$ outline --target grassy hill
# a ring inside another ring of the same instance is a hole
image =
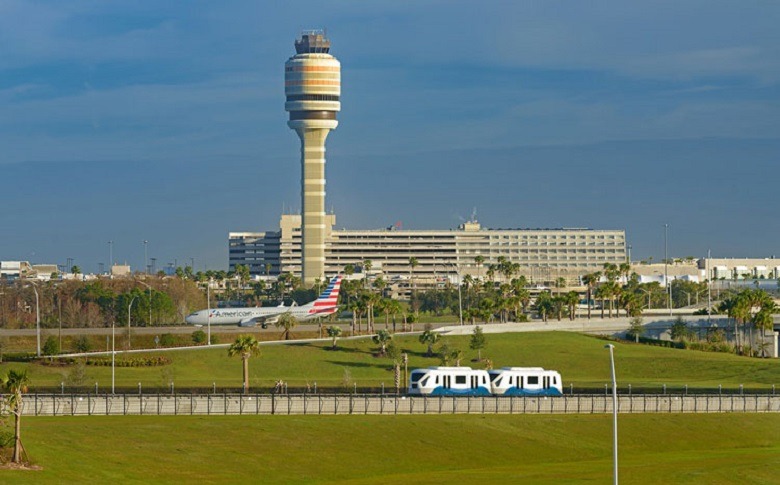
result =
[[[24,430],[25,444],[34,461],[44,467],[43,471],[0,471],[0,481],[11,483],[67,483],[71,482],[174,483],[188,482],[273,483],[501,483],[524,481],[531,483],[610,482],[612,474],[611,415],[533,416],[459,415],[455,416],[317,416],[133,417],[27,418]],[[779,415],[679,415],[626,415],[620,417],[620,482],[628,483],[776,483],[780,460]]]
[[[619,386],[658,386],[665,384],[680,387],[686,384],[692,387],[738,386],[770,388],[772,384],[780,384],[780,360],[758,359],[725,354],[655,347],[629,343],[616,343],[615,357]],[[379,386],[382,382],[389,388],[393,380],[390,359],[375,356],[376,346],[368,340],[340,340],[338,350],[330,350],[329,342],[303,344],[263,346],[261,355],[250,360],[251,386],[269,387],[281,378],[291,386],[310,386],[340,387],[347,377],[359,386]],[[575,333],[561,332],[486,334],[487,345],[482,357],[490,357],[496,366],[540,366],[560,371],[566,387],[603,386],[609,379],[609,358],[602,339]],[[145,388],[166,386],[172,379],[178,387],[211,387],[213,382],[219,387],[241,387],[241,359],[228,357],[225,349],[212,349],[166,352],[172,363],[162,367],[116,368],[117,386],[135,387],[140,381]],[[33,386],[58,386],[73,370],[73,366],[56,367],[37,364],[3,363],[0,370],[28,367]],[[409,368],[439,365],[438,357],[425,357],[425,347],[418,342],[416,337],[398,337],[397,344],[410,355]],[[111,368],[87,366],[83,386],[93,386],[96,381],[103,391],[110,385]],[[469,361],[476,357],[476,352],[468,350],[468,336],[446,338],[449,345],[464,349],[467,357],[462,364],[478,367],[483,364]]]

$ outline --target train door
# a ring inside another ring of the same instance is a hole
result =
[[[445,389],[449,389],[451,386],[451,381],[450,383],[451,376],[447,375],[444,375],[443,378],[443,386]]]
[[[544,376],[543,379],[543,389],[548,389],[549,387],[550,376]]]
[[[473,375],[471,377],[471,389],[477,389],[479,386],[479,376]]]

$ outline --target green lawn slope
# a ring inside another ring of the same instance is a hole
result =
[[[772,384],[780,385],[780,361],[773,359],[756,359],[727,354],[665,348],[629,343],[616,343],[615,358],[619,385],[647,386],[700,387],[736,387],[740,385],[770,389]],[[339,350],[330,350],[329,342],[303,344],[262,346],[261,355],[250,360],[250,384],[257,387],[270,387],[280,378],[291,386],[341,387],[346,381],[362,386],[392,386],[393,376],[390,359],[376,356],[376,347],[369,339],[339,341]],[[540,366],[560,371],[565,387],[600,387],[610,380],[608,352],[604,348],[605,341],[595,337],[569,332],[487,334],[487,348],[481,353],[492,360],[495,366]],[[139,368],[116,368],[117,386],[136,387],[139,382],[147,389],[165,386],[172,380],[180,387],[237,387],[241,386],[241,359],[228,357],[226,350],[221,349],[166,352],[172,363],[164,366]],[[28,368],[33,386],[57,386],[68,379],[73,367],[55,367],[36,364],[7,363],[0,365],[0,372],[10,368]],[[425,356],[425,347],[418,342],[416,337],[397,337],[397,345],[410,355],[409,369],[440,364],[438,358]],[[87,366],[83,386],[93,386],[96,381],[103,392],[110,383],[110,367]],[[464,350],[467,357],[462,364],[482,367],[481,363],[471,362],[477,352],[468,350],[468,336],[456,337],[445,337],[450,345]]]
[[[27,450],[43,471],[0,471],[0,481],[7,483],[282,483],[520,483],[609,483],[612,474],[611,415],[556,416],[457,416],[360,416],[92,417],[26,418],[24,432]],[[670,483],[700,484],[721,483],[777,483],[780,460],[780,415],[628,415],[620,417],[620,481],[625,484]]]

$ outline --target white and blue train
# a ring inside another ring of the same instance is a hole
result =
[[[413,395],[452,396],[485,396],[492,395],[515,396],[562,396],[562,381],[559,372],[536,367],[527,368],[517,367],[507,367],[496,370],[475,370],[468,367],[432,367],[425,369],[416,369],[411,372],[408,392]]]

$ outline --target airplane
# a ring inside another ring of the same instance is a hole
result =
[[[306,321],[318,317],[330,315],[337,311],[338,298],[342,276],[338,274],[329,282],[328,286],[317,299],[302,306],[293,305],[289,306],[280,305],[276,307],[219,308],[194,312],[185,318],[186,323],[193,325],[225,325],[236,324],[243,327],[254,326],[260,323],[265,329],[265,325],[275,323],[281,315],[288,313],[292,315],[299,321]]]

